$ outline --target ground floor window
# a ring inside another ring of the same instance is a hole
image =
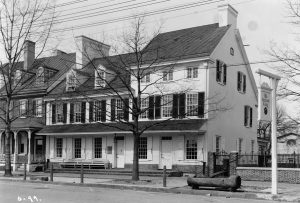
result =
[[[139,159],[147,159],[147,137],[140,137],[139,142]]]
[[[186,138],[186,159],[197,159],[197,142],[196,137],[192,136]]]
[[[95,138],[94,141],[94,158],[102,158],[102,139],[101,137],[99,138]]]
[[[61,138],[56,138],[56,157],[62,157],[62,153],[63,143],[63,139]]]
[[[81,138],[75,138],[74,141],[74,158],[81,158]]]

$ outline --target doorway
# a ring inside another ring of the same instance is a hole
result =
[[[166,137],[162,137],[161,140],[161,154],[160,165],[160,169],[163,169],[164,166],[166,166],[166,169],[172,169],[172,137],[170,136]]]

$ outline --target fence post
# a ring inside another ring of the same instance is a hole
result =
[[[229,176],[234,175],[236,175],[236,169],[238,165],[238,152],[234,151],[232,151],[231,153],[230,151],[229,158]]]
[[[207,161],[208,171],[207,170],[208,176],[210,176],[214,173],[215,169],[215,156],[213,152],[208,152],[208,157]]]
[[[293,156],[294,164],[293,163],[295,169],[296,167],[296,154],[294,150]]]
[[[24,163],[24,175],[23,180],[26,180],[26,175],[27,177],[26,170],[26,163]]]
[[[163,187],[166,187],[166,167],[164,164],[163,171]]]
[[[83,167],[83,163],[81,163],[81,177],[80,175],[81,179],[80,183],[83,184],[84,182],[84,176]]]
[[[53,163],[51,163],[50,166],[50,181],[53,182]]]
[[[203,162],[203,165],[202,174],[205,175],[206,169],[206,162]]]

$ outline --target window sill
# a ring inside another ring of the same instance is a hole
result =
[[[218,84],[224,86],[226,86],[226,82],[225,84],[222,82],[217,81]]]
[[[237,91],[241,94],[246,94],[246,92],[240,91],[239,90]]]

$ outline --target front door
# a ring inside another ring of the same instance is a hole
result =
[[[172,169],[172,137],[162,137],[161,142],[161,156],[160,165],[160,169],[163,169],[164,166],[166,166],[166,169]]]
[[[117,168],[124,168],[124,137],[117,137],[116,142],[116,156]]]
[[[35,161],[40,162],[44,162],[45,160],[44,149],[43,138],[39,138],[35,139],[35,155],[34,157]]]

